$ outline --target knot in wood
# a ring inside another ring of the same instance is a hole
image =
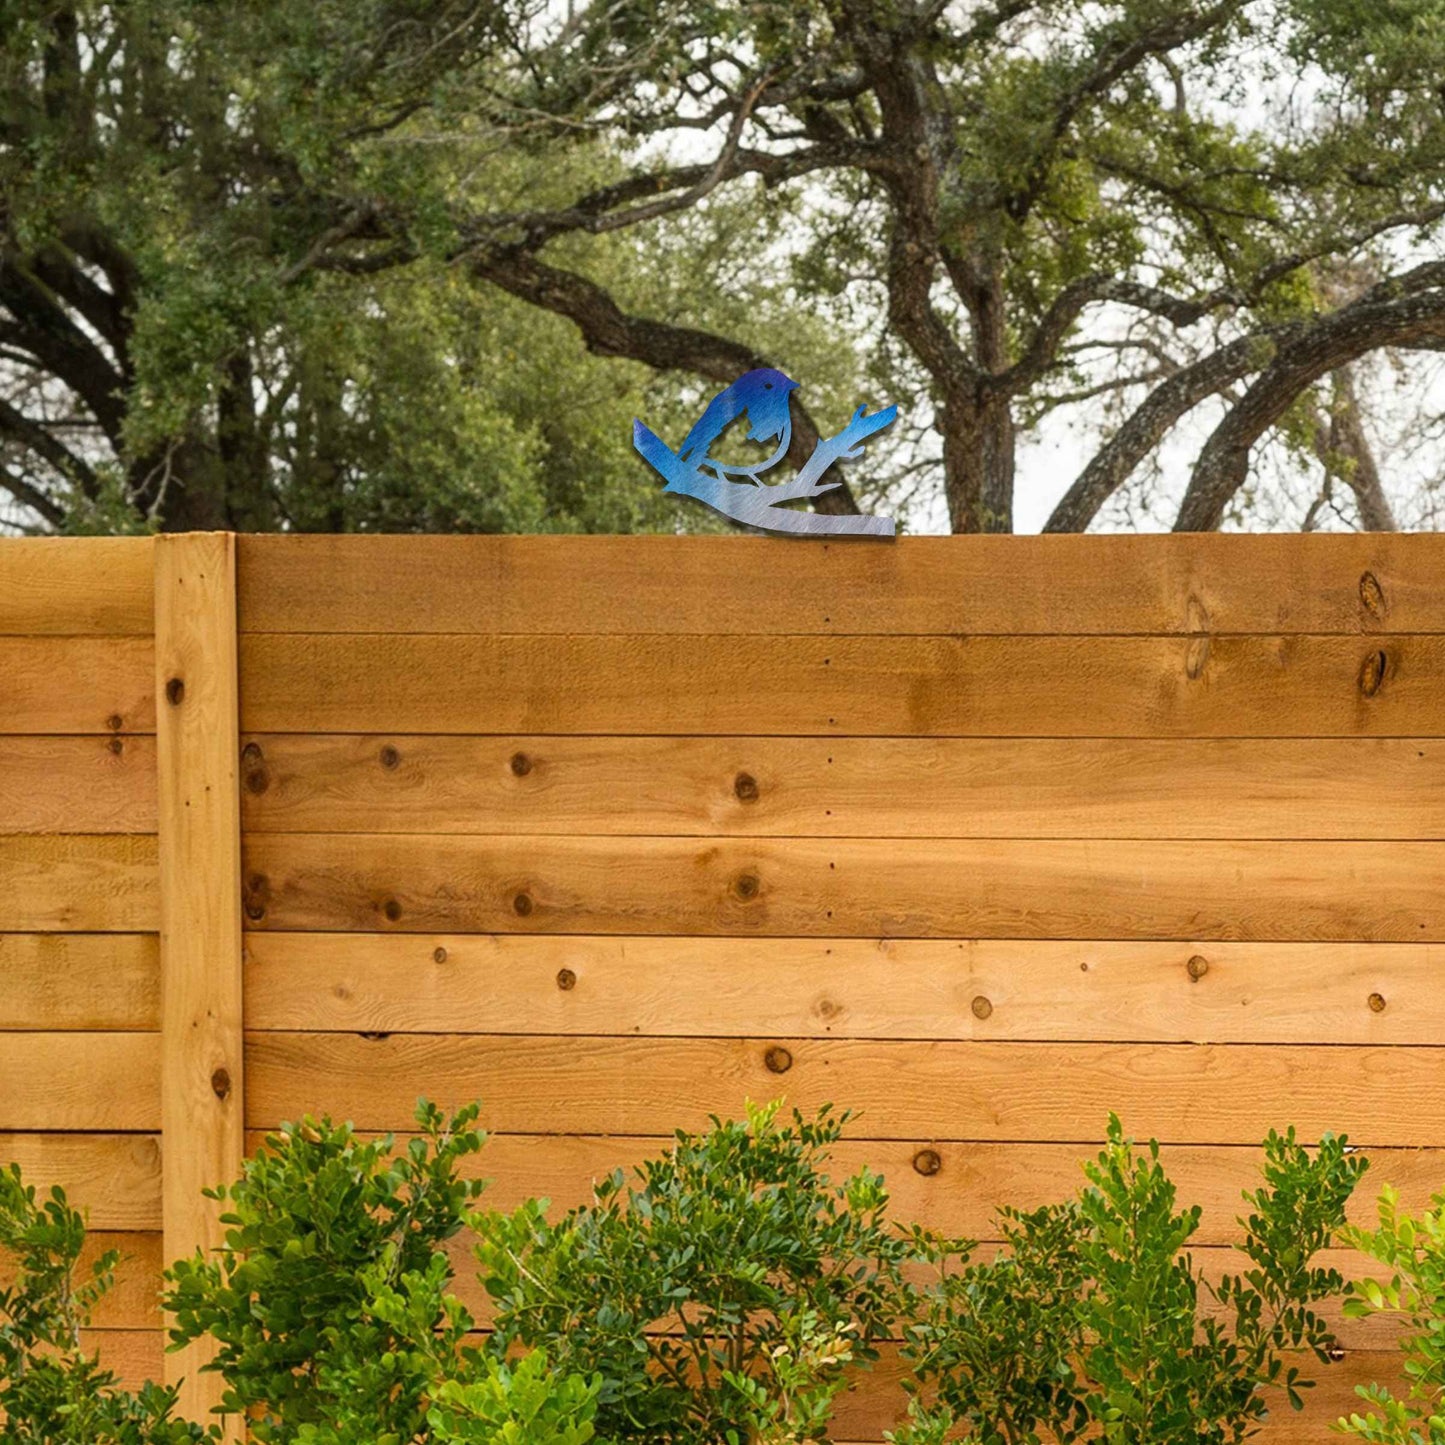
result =
[[[1209,657],[1211,643],[1209,636],[1196,636],[1189,641],[1186,657],[1186,672],[1189,680],[1198,681],[1204,673]]]
[[[1191,980],[1196,982],[1200,980],[1208,973],[1209,967],[1208,961],[1204,956],[1197,954],[1189,958],[1186,965],[1187,974]]]
[[[264,766],[249,766],[243,776],[244,785],[248,792],[256,796],[262,795],[269,789],[269,774]]]
[[[168,703],[172,706],[178,706],[182,703],[185,693],[185,684],[183,679],[177,675],[167,680],[164,691]]]
[[[756,874],[747,871],[737,877],[733,885],[733,891],[738,898],[744,901],[749,901],[757,897],[760,890],[760,880]]]
[[[1367,655],[1361,666],[1359,677],[1359,689],[1366,698],[1373,698],[1380,692],[1387,675],[1389,658],[1385,651],[1381,649]]]
[[[912,1160],[912,1166],[919,1175],[926,1177],[933,1177],[941,1171],[943,1161],[938,1151],[932,1148],[924,1148],[916,1152]]]
[[[106,725],[109,730],[116,733],[122,729],[124,722],[122,715],[118,713],[113,713],[106,718]]]
[[[448,950],[443,946],[437,946],[433,951],[432,957],[434,962],[440,965],[446,963],[448,956]]]
[[[532,761],[526,753],[520,751],[513,754],[510,760],[510,769],[515,776],[520,778],[526,776],[532,771],[533,765]]]
[[[971,1005],[971,1010],[975,1017],[981,1020],[989,1019],[993,1011],[993,1006],[988,998],[982,995],[978,995],[973,998]]]
[[[265,917],[269,900],[269,880],[266,875],[252,874],[246,878],[244,886],[244,912],[251,921],[259,921]]]
[[[399,766],[401,759],[399,751],[394,745],[387,744],[380,749],[378,757],[381,768],[390,771],[394,770]]]
[[[108,750],[115,756],[120,756],[124,750],[124,741],[118,736],[109,739],[107,745]]]
[[[398,900],[393,897],[385,899],[382,905],[382,912],[387,921],[395,923],[402,917],[402,908]]]
[[[1367,570],[1362,574],[1359,584],[1359,594],[1362,607],[1372,617],[1378,620],[1383,620],[1387,610],[1387,605],[1381,584],[1373,572]]]
[[[1373,992],[1369,994],[1367,1002],[1371,1011],[1375,1013],[1381,1013],[1385,1011],[1386,1007],[1386,1000],[1383,995],[1378,992]]]
[[[525,891],[521,891],[514,896],[513,903],[514,912],[521,917],[526,917],[532,914],[534,907],[533,898]]]
[[[263,749],[256,741],[250,741],[242,748],[241,759],[244,765],[254,765],[264,761]]]
[[[570,991],[575,988],[577,980],[575,972],[567,967],[562,967],[556,975],[556,983],[559,990]]]
[[[764,1063],[769,1072],[780,1075],[789,1071],[793,1063],[793,1056],[787,1048],[779,1045],[768,1047],[764,1056]]]
[[[759,796],[759,787],[755,778],[745,771],[737,773],[734,783],[734,792],[739,801],[746,804],[756,802]]]
[[[210,1085],[215,1096],[223,1101],[229,1097],[232,1087],[232,1081],[228,1070],[224,1067],[217,1067],[210,1076]]]

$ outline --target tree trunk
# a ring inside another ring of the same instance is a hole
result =
[[[1363,531],[1394,531],[1398,529],[1363,422],[1353,368],[1344,367],[1333,373],[1331,411],[1320,454],[1327,471],[1340,476],[1356,497]]]
[[[1013,530],[1012,506],[1015,476],[1015,428],[1008,396],[995,393],[975,397],[971,402],[947,402],[941,412],[944,430],[943,452],[945,485],[951,530],[955,533],[1007,533]]]

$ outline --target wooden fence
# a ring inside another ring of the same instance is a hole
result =
[[[1206,1204],[1201,1259],[1224,1269],[1261,1137],[1271,1126],[1347,1130],[1375,1162],[1361,1205],[1385,1178],[1420,1205],[1445,1174],[1445,537],[924,538],[888,545],[725,539],[199,537],[0,542],[0,1155],[67,1186],[129,1262],[96,1332],[106,1357],[128,1375],[186,1372],[191,1409],[213,1397],[195,1354],[163,1360],[156,1288],[162,1260],[215,1240],[216,1224],[199,1194],[279,1120],[322,1109],[369,1129],[407,1129],[416,1096],[484,1102],[492,1201],[583,1199],[594,1174],[654,1150],[671,1130],[779,1093],[806,1110],[828,1100],[863,1111],[839,1164],[882,1168],[906,1214],[988,1239],[992,1206],[1066,1194],[1113,1108],[1137,1136],[1160,1136],[1185,1196]],[[1304,1414],[1271,1426],[1272,1441],[1321,1439],[1358,1380],[1399,1375],[1386,1328],[1341,1321],[1344,1355]],[[846,1400],[839,1438],[877,1439],[897,1399],[874,1381]]]

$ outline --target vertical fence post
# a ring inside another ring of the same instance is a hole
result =
[[[221,1242],[220,1208],[201,1191],[236,1177],[244,1152],[242,1074],[242,960],[239,839],[237,633],[234,536],[220,532],[159,536],[155,551],[155,620],[162,995],[162,1125],[164,1250],[167,1261],[214,1248]],[[180,1413],[205,1422],[221,1399],[220,1377],[199,1371],[213,1352],[205,1341],[167,1357],[166,1379],[181,1384]],[[240,1439],[240,1421],[227,1420],[227,1439]]]

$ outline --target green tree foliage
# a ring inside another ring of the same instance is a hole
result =
[[[579,529],[709,524],[666,498],[628,449],[627,422],[638,411],[668,434],[685,428],[696,395],[765,360],[808,382],[795,419],[793,461],[804,458],[820,431],[804,404],[841,423],[862,395],[909,403],[892,477],[945,504],[955,530],[1011,528],[1020,447],[1054,411],[1083,416],[1090,454],[1048,524],[1078,530],[1148,482],[1167,441],[1192,424],[1201,440],[1175,525],[1206,529],[1258,515],[1260,452],[1294,456],[1351,495],[1360,526],[1392,521],[1357,394],[1369,356],[1417,357],[1445,346],[1445,110],[1445,0],[634,0],[357,0],[353,3],[13,0],[0,22],[0,481],[22,523],[53,528],[176,526]]]
[[[1343,1224],[1345,1206],[1366,1164],[1346,1151],[1344,1138],[1326,1137],[1312,1156],[1289,1134],[1266,1140],[1263,1186],[1245,1197],[1250,1212],[1242,1222],[1248,1268],[1213,1285],[1196,1270],[1186,1248],[1200,1221],[1199,1207],[1178,1208],[1175,1188],[1163,1170],[1156,1142],[1140,1153],[1111,1117],[1107,1148],[1084,1169],[1090,1184],[1072,1201],[1026,1213],[1007,1209],[1000,1216],[1004,1247],[996,1260],[972,1261],[945,1275],[908,1333],[907,1355],[930,1398],[916,1400],[898,1445],[937,1445],[957,1432],[980,1445],[1034,1445],[1045,1433],[1063,1442],[1096,1436],[1119,1445],[1191,1445],[1242,1440],[1265,1418],[1275,1388],[1298,1409],[1309,1382],[1284,1357],[1306,1351],[1325,1361],[1332,1338],[1313,1306],[1343,1290],[1343,1278],[1313,1261]]]
[[[1351,1282],[1344,1308],[1348,1318],[1388,1315],[1401,1324],[1404,1371],[1409,1388],[1401,1398],[1384,1383],[1358,1387],[1368,1408],[1339,1421],[1339,1430],[1379,1445],[1438,1445],[1445,1440],[1445,1195],[1433,1196],[1430,1207],[1418,1217],[1400,1213],[1396,1191],[1386,1186],[1379,1199],[1378,1226],[1374,1229],[1346,1228],[1343,1239],[1390,1272],[1388,1277]]]
[[[888,1195],[879,1176],[866,1172],[836,1183],[825,1172],[827,1157],[847,1118],[831,1113],[779,1123],[777,1104],[750,1110],[746,1122],[717,1122],[704,1134],[679,1133],[670,1152],[641,1165],[634,1184],[620,1170],[596,1186],[595,1201],[549,1224],[542,1201],[485,1221],[478,1251],[487,1288],[495,1301],[498,1350],[521,1344],[543,1348],[561,1369],[602,1377],[597,1430],[607,1439],[702,1442],[822,1439],[846,1366],[872,1362],[911,1299],[904,1267],[923,1256],[919,1240],[895,1228],[886,1217]]]
[[[95,1354],[82,1348],[81,1332],[89,1323],[94,1306],[110,1287],[119,1254],[108,1250],[85,1269],[81,1264],[85,1222],[58,1187],[42,1200],[13,1164],[0,1171],[0,1258],[7,1266],[0,1290],[0,1416],[6,1445],[182,1445],[210,1438],[201,1428],[174,1419],[175,1392],[150,1382],[136,1393],[120,1387],[113,1373],[101,1368]]]
[[[572,326],[473,278],[458,258],[460,221],[475,209],[509,210],[526,198],[554,203],[617,178],[621,164],[603,140],[556,148],[501,136],[486,117],[513,29],[505,7],[387,0],[297,6],[284,0],[217,6],[189,0],[142,0],[122,6],[17,0],[0,15],[0,485],[13,524],[74,531],[229,526],[251,529],[618,531],[712,524],[667,498],[630,448],[632,414],[680,419],[675,399],[648,397],[649,368],[591,358]],[[591,255],[604,281],[634,272],[645,256],[654,285],[702,316],[715,304],[691,257],[622,237]],[[819,328],[793,305],[793,324],[836,376]],[[369,241],[377,250],[355,267],[331,265],[334,249]]]

